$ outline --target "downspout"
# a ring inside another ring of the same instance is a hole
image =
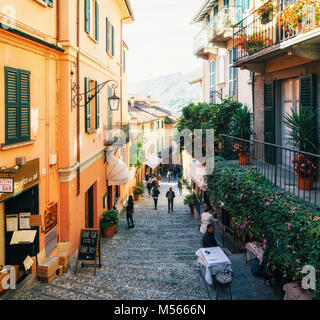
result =
[[[77,160],[78,164],[77,173],[77,196],[81,195],[80,194],[80,0],[77,0],[77,111],[76,109],[77,115]]]

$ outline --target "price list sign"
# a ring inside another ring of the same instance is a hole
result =
[[[75,273],[77,273],[77,268],[78,262],[80,262],[85,263],[85,262],[94,264],[95,269],[94,270],[94,276],[96,273],[96,267],[98,257],[99,259],[99,267],[101,267],[100,252],[100,230],[98,229],[93,229],[89,228],[91,229],[83,229],[81,230],[80,241],[78,252],[78,256],[76,264]]]

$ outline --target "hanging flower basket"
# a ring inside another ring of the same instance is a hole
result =
[[[261,23],[264,24],[266,24],[272,20],[274,8],[275,8],[273,3],[274,2],[270,1],[266,3],[257,10],[257,12],[259,15],[261,19]]]

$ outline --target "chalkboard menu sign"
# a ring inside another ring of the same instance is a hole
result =
[[[94,274],[96,274],[96,268],[97,258],[99,258],[99,267],[101,267],[100,246],[100,231],[101,230],[97,229],[87,228],[89,229],[83,229],[81,230],[80,241],[78,252],[78,256],[76,264],[75,273],[77,272],[77,268],[78,262],[89,262],[94,263],[95,268],[94,270]]]

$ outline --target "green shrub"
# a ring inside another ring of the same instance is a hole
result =
[[[101,229],[104,230],[107,228],[111,227],[118,224],[119,222],[119,214],[117,210],[116,209],[113,209],[103,212],[102,217],[100,224],[101,225]]]
[[[142,195],[144,192],[144,187],[143,183],[138,183],[133,189],[133,193],[137,195]]]
[[[208,185],[208,196],[216,206],[221,206],[232,215],[231,225],[235,232],[240,232],[248,231],[249,237],[266,245],[265,253],[268,263],[268,267],[273,271],[280,272],[286,280],[301,280],[303,276],[301,270],[304,265],[313,265],[318,272],[320,268],[320,211],[316,206],[284,192],[270,183],[266,178],[254,169],[247,170],[216,156],[214,172],[206,178]],[[320,295],[320,278],[317,284],[317,295]]]
[[[191,205],[192,207],[194,202],[194,198],[193,194],[188,194],[190,195],[186,195],[184,199],[184,205],[186,205],[190,207]]]

